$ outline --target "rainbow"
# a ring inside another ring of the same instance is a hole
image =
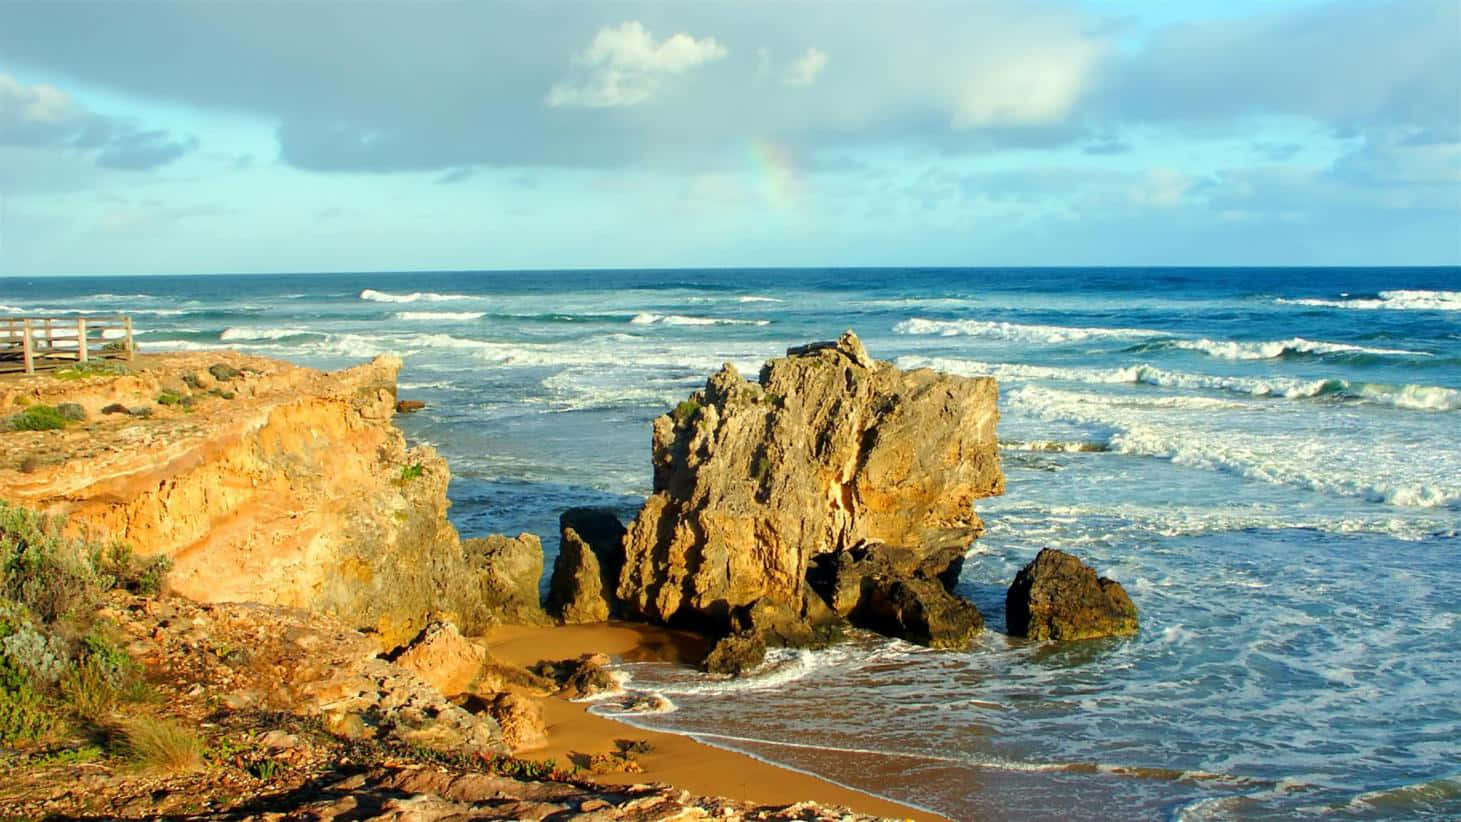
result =
[[[760,187],[766,201],[779,211],[788,212],[797,209],[803,198],[804,192],[801,176],[797,170],[794,156],[786,146],[763,138],[756,138],[751,141],[747,151],[749,162],[760,182]]]

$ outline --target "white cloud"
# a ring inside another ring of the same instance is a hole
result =
[[[0,128],[7,126],[19,126],[56,125],[76,120],[83,114],[82,110],[68,94],[52,86],[41,84],[27,86],[8,75],[0,74]]]
[[[1189,190],[1193,187],[1193,180],[1179,171],[1169,168],[1159,167],[1150,170],[1142,181],[1130,191],[1131,200],[1137,204],[1160,208],[1172,208],[1181,204]]]
[[[788,85],[802,87],[811,85],[826,67],[829,60],[827,53],[817,48],[813,47],[808,49],[806,53],[793,62],[786,74],[785,81]]]
[[[699,38],[683,33],[676,33],[657,43],[647,29],[638,21],[627,21],[615,27],[606,27],[600,30],[588,47],[573,57],[574,74],[552,86],[546,101],[549,106],[615,107],[637,105],[652,98],[666,78],[683,74],[700,65],[724,58],[729,52],[712,37]]]
[[[1046,125],[1063,121],[1081,98],[1105,50],[1104,43],[1074,34],[1061,41],[1051,39],[1036,48],[1023,38],[1012,39],[1009,46],[996,45],[987,52],[970,60],[953,101],[953,126],[960,128]]]

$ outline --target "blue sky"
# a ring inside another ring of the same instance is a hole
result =
[[[324,2],[292,3],[0,3],[0,274],[67,274],[616,267],[886,265],[1337,265],[1461,263],[1461,5],[1451,0],[1295,0],[1159,3],[1131,0],[879,2]]]

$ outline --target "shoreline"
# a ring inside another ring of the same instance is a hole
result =
[[[595,773],[592,778],[610,784],[663,782],[691,792],[767,804],[788,804],[807,801],[843,806],[860,813],[925,822],[948,822],[947,817],[795,768],[774,763],[751,754],[703,741],[691,735],[648,729],[632,723],[590,713],[591,702],[575,702],[556,696],[542,700],[550,744],[546,748],[523,752],[524,756],[568,761],[612,750],[616,739],[647,739],[655,747],[638,758],[643,773]],[[702,637],[639,623],[608,622],[584,625],[548,626],[498,626],[485,635],[492,655],[508,665],[527,666],[540,660],[577,657],[587,653],[603,653],[616,658],[637,661],[659,660],[689,664],[690,651],[704,642]]]

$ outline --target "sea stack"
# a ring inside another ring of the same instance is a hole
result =
[[[755,383],[746,380],[728,363],[703,388],[653,424],[654,490],[623,540],[627,553],[617,592],[629,614],[662,623],[693,628],[714,636],[755,634],[774,644],[813,644],[846,620],[929,644],[960,648],[982,627],[975,610],[947,591],[966,547],[984,529],[973,509],[973,500],[1002,493],[1004,482],[996,446],[997,390],[994,379],[955,377],[924,369],[906,372],[871,357],[850,330],[835,341],[792,348],[786,357],[767,362]],[[834,610],[824,569],[844,553],[864,557],[869,551],[898,561],[844,563]],[[935,583],[893,587],[897,580]],[[935,615],[960,614],[950,621]]]

